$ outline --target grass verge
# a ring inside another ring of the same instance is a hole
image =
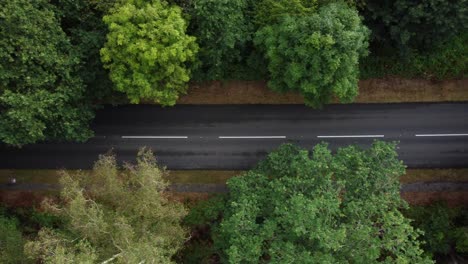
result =
[[[433,81],[421,79],[381,78],[383,79],[375,79],[361,80],[359,83],[359,94],[355,100],[355,103],[393,103],[416,102],[445,102],[468,101],[468,78],[462,79],[438,81]],[[177,103],[180,104],[304,104],[303,98],[297,93],[292,92],[280,94],[269,90],[265,81],[212,81],[214,82],[197,83],[191,84],[187,95],[181,96]]]
[[[244,171],[220,170],[174,170],[169,173],[168,179],[171,183],[180,184],[223,184],[230,178],[242,174]],[[468,168],[464,168],[460,169],[407,169],[407,173],[400,178],[401,183],[425,182],[446,181],[459,181],[468,182]],[[0,184],[8,183],[11,178],[16,178],[17,183],[52,184],[57,184],[60,176],[60,170],[8,170],[0,169]],[[79,170],[69,170],[70,173],[75,173]]]

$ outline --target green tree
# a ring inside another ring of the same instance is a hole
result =
[[[21,145],[46,139],[87,140],[92,134],[87,125],[94,115],[90,106],[84,98],[84,85],[76,73],[77,66],[79,59],[66,36],[60,27],[59,21],[53,12],[54,8],[45,0],[32,1],[22,0],[0,1],[0,140],[9,144]]]
[[[372,31],[374,40],[378,43],[377,46],[383,45],[396,47],[405,55],[411,49],[415,49],[419,51],[430,50],[434,44],[439,43],[453,36],[466,32],[468,28],[468,6],[466,0],[454,0],[450,1],[442,0],[428,0],[424,1],[408,0],[367,0],[362,10],[366,23]]]
[[[406,213],[409,218],[414,219],[412,225],[416,228],[420,229],[425,233],[419,238],[425,242],[424,247],[426,251],[436,255],[451,255],[468,253],[468,212],[467,208],[450,208],[445,204],[441,203],[437,203],[429,206],[415,206],[410,208]]]
[[[260,0],[253,3],[255,12],[254,19],[255,23],[258,27],[269,26],[273,25],[279,22],[286,16],[304,16],[309,15],[315,13],[317,9],[319,4],[317,0]]]
[[[108,31],[106,25],[102,20],[104,13],[100,11],[101,5],[106,5],[110,4],[105,1],[94,4],[87,0],[54,0],[50,2],[56,6],[57,12],[61,19],[61,26],[63,30],[67,35],[79,60],[78,75],[86,86],[86,97],[91,101],[106,99],[110,99],[114,91],[110,80],[108,71],[104,69],[100,57],[100,50],[104,45]]]
[[[105,67],[110,70],[110,77],[117,90],[125,93],[132,103],[139,103],[141,99],[152,100],[163,105],[174,105],[179,95],[185,93],[190,76],[190,71],[187,64],[193,61],[198,50],[195,38],[186,34],[186,23],[182,16],[182,12],[179,7],[157,0],[148,1],[140,0],[129,0],[124,3],[112,9],[109,15],[104,16],[104,22],[109,26],[109,31],[105,45],[101,52],[101,57]]]
[[[102,156],[96,163],[91,174],[82,172],[72,175],[64,172],[60,180],[62,187],[59,203],[47,202],[44,207],[64,220],[65,226],[63,230],[56,230],[48,228],[43,228],[35,241],[28,242],[25,247],[31,258],[47,263],[94,263],[111,260],[115,263],[171,263],[171,258],[182,245],[186,238],[187,234],[180,224],[186,212],[182,204],[170,202],[164,194],[168,186],[168,182],[162,178],[166,173],[164,169],[158,166],[152,153],[144,149],[139,152],[136,165],[127,165],[124,170],[120,171],[113,156]]]
[[[358,67],[359,57],[367,54],[368,40],[369,31],[362,23],[357,11],[347,5],[332,3],[319,8],[317,13],[305,16],[285,16],[279,24],[265,26],[256,33],[255,42],[265,52],[265,56],[268,61],[268,67],[270,78],[268,85],[273,90],[282,92],[292,90],[296,90],[303,94],[306,104],[315,107],[330,102],[333,96],[344,102],[350,102],[358,93]]]
[[[253,33],[251,21],[249,21],[248,13],[249,4],[247,0],[219,0],[215,1],[209,0],[193,0],[193,8],[190,9],[192,31],[200,47],[199,58],[199,62],[194,73],[195,79],[221,80],[227,77],[233,64],[239,64],[247,56],[246,51],[246,47],[251,41]]]
[[[9,264],[24,263],[25,258],[23,253],[23,249],[24,241],[21,233],[18,228],[18,223],[16,219],[9,218],[4,216],[0,214],[0,257],[1,263]]]
[[[334,156],[323,142],[315,147],[311,156],[307,150],[288,144],[271,153],[254,169],[241,176],[229,179],[227,183],[230,191],[223,219],[215,237],[217,246],[223,250],[226,263],[257,263],[261,262],[280,263],[432,263],[423,256],[417,238],[420,232],[412,228],[409,220],[400,213],[399,208],[407,206],[400,196],[399,176],[404,173],[404,165],[398,160],[394,143],[376,142],[369,149],[363,150],[355,146],[340,148]]]

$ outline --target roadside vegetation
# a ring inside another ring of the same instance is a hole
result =
[[[468,208],[449,208],[442,204],[426,207],[410,207],[400,196],[400,178],[406,167],[398,160],[394,143],[377,142],[366,150],[355,146],[342,147],[333,155],[325,143],[317,145],[311,152],[290,144],[283,145],[271,153],[253,169],[237,176],[231,175],[227,183],[230,192],[201,202],[182,203],[172,198],[167,189],[171,176],[155,160],[151,152],[143,149],[139,153],[136,164],[119,167],[112,155],[101,156],[91,171],[62,173],[60,179],[62,190],[58,196],[46,199],[39,208],[5,208],[0,211],[0,259],[5,263],[103,263],[140,263],[144,261],[150,263],[281,263],[295,261],[306,262],[377,262],[430,263],[434,260],[466,260],[468,249]],[[177,181],[186,182],[184,172],[175,175]]]
[[[451,1],[432,0],[420,3],[410,0],[387,1],[367,0],[286,1],[282,0],[217,0],[108,0],[104,1],[88,0],[14,0],[0,2],[0,141],[16,146],[47,140],[84,141],[93,135],[89,125],[94,116],[95,109],[104,103],[156,103],[169,106],[175,104],[180,96],[186,94],[189,82],[240,80],[267,80],[269,89],[276,92],[293,94],[284,102],[297,101],[316,108],[330,102],[352,102],[358,94],[358,79],[394,76],[443,80],[466,77],[468,65],[466,3],[462,0]],[[208,90],[202,92],[204,98],[211,98]],[[373,94],[373,90],[363,90],[365,94]],[[437,92],[432,93],[433,98],[439,100]],[[450,95],[441,100],[450,100]]]

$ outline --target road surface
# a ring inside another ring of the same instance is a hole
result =
[[[286,142],[296,143],[308,149],[322,141],[329,142],[332,149],[350,144],[357,144],[364,147],[369,146],[374,140],[399,141],[399,156],[407,166],[414,168],[443,168],[468,167],[468,103],[434,104],[422,103],[418,104],[363,104],[329,105],[320,110],[315,110],[299,105],[243,105],[227,106],[215,105],[195,106],[181,105],[171,108],[163,108],[153,105],[133,105],[114,107],[108,106],[98,112],[93,126],[96,136],[85,143],[44,143],[25,146],[20,149],[0,145],[0,168],[7,169],[48,168],[89,169],[99,155],[108,152],[111,148],[120,162],[133,161],[139,148],[145,146],[149,147],[155,152],[160,163],[172,169],[247,169],[253,166],[270,151]]]

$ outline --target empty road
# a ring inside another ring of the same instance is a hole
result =
[[[85,143],[43,143],[25,146],[20,149],[7,146],[0,146],[0,169],[54,168],[83,169],[90,168],[99,155],[107,152],[112,149],[119,161],[133,161],[139,148],[145,146],[150,147],[155,153],[160,163],[171,169],[245,169],[250,168],[270,151],[285,142],[292,142],[309,149],[321,141],[328,142],[332,149],[351,144],[368,146],[376,139],[388,141],[399,141],[398,154],[407,166],[415,168],[427,168],[468,167],[468,103],[435,104],[422,103],[418,104],[366,104],[328,105],[319,111],[298,105],[241,105],[225,106],[217,105],[193,106],[181,105],[171,108],[163,108],[153,105],[136,105],[113,107],[109,106],[97,112],[93,126],[96,136]]]

